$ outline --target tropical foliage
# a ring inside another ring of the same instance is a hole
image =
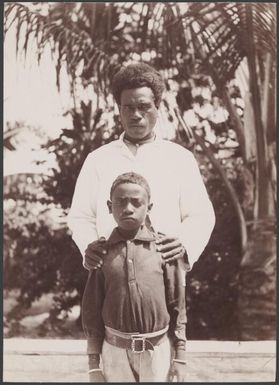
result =
[[[210,244],[188,279],[189,329],[192,336],[210,338],[207,329],[215,330],[214,337],[223,338],[221,330],[233,330],[236,320],[232,315],[240,312],[242,338],[258,338],[248,326],[250,316],[258,305],[258,299],[263,293],[255,289],[257,273],[261,272],[262,286],[270,303],[269,324],[274,321],[275,287],[274,247],[275,167],[275,78],[276,74],[275,41],[275,6],[270,3],[194,3],[6,3],[4,32],[15,26],[18,54],[28,54],[30,45],[35,43],[39,62],[46,49],[51,49],[57,76],[57,88],[61,87],[61,72],[66,69],[73,103],[72,109],[68,113],[72,115],[73,126],[64,128],[60,137],[45,146],[56,156],[57,168],[53,169],[53,175],[44,182],[44,190],[51,202],[67,212],[78,172],[88,152],[117,136],[120,130],[119,121],[109,89],[112,76],[123,64],[136,60],[145,60],[160,70],[165,78],[167,90],[163,105],[164,114],[177,128],[175,140],[193,150],[200,159],[209,191],[217,213],[217,225]],[[70,257],[68,234],[63,229],[60,241],[66,248],[56,247],[51,237],[56,238],[56,233],[43,241],[53,245],[53,257],[45,256],[49,263],[56,258],[54,266],[58,272],[62,263],[61,254]],[[263,233],[267,234],[260,251],[261,258],[254,258],[257,233]],[[208,306],[215,309],[216,318],[205,313]],[[40,267],[41,254],[34,246],[33,251]],[[262,335],[268,338],[275,336],[272,328]],[[24,296],[29,290],[25,285],[20,291]],[[61,281],[61,274],[56,274],[55,282]],[[237,293],[241,298],[236,309]],[[253,303],[253,311],[247,306],[248,302]],[[221,294],[217,287],[225,288]],[[54,290],[52,284],[46,290]],[[76,290],[76,282],[71,289]],[[8,230],[7,237],[12,237]]]

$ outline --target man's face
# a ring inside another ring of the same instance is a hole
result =
[[[148,213],[152,206],[149,202],[148,195],[145,189],[141,186],[137,184],[133,183],[122,183],[115,188],[112,195],[112,201],[107,201],[110,213],[112,213],[115,220],[120,228],[126,231],[132,231],[138,229],[145,221],[146,214]]]
[[[119,106],[120,114],[121,121],[124,129],[128,136],[134,139],[143,139],[149,135],[153,130],[157,119],[158,113],[157,109],[154,103],[154,96],[152,90],[148,87],[139,87],[141,88],[129,89],[123,90],[121,94],[121,105]]]

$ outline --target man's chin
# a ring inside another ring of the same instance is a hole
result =
[[[129,139],[129,138],[134,141],[141,141],[149,139],[153,135],[153,131],[151,132],[146,132],[146,130],[144,129],[140,130],[140,129],[136,131],[126,131],[127,139]]]
[[[132,139],[136,140],[136,139],[140,140],[145,138],[147,136],[145,132],[142,131],[141,133],[139,129],[139,132],[129,132],[127,133],[128,137],[130,137]]]

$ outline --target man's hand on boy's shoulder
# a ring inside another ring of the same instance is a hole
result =
[[[107,253],[106,246],[106,239],[102,236],[100,239],[93,242],[89,244],[85,252],[85,256],[84,267],[88,269],[89,270],[93,270],[101,267],[103,263],[103,258]]]
[[[166,235],[162,233],[158,232],[158,236],[156,240],[157,250],[158,251],[162,254],[162,258],[167,262],[171,262],[181,258],[184,258],[186,254],[186,251],[184,247],[178,237],[169,235]]]

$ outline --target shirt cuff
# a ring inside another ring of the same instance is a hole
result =
[[[174,358],[180,360],[185,361],[186,359],[185,343],[181,343],[181,341],[175,348],[175,354]]]

